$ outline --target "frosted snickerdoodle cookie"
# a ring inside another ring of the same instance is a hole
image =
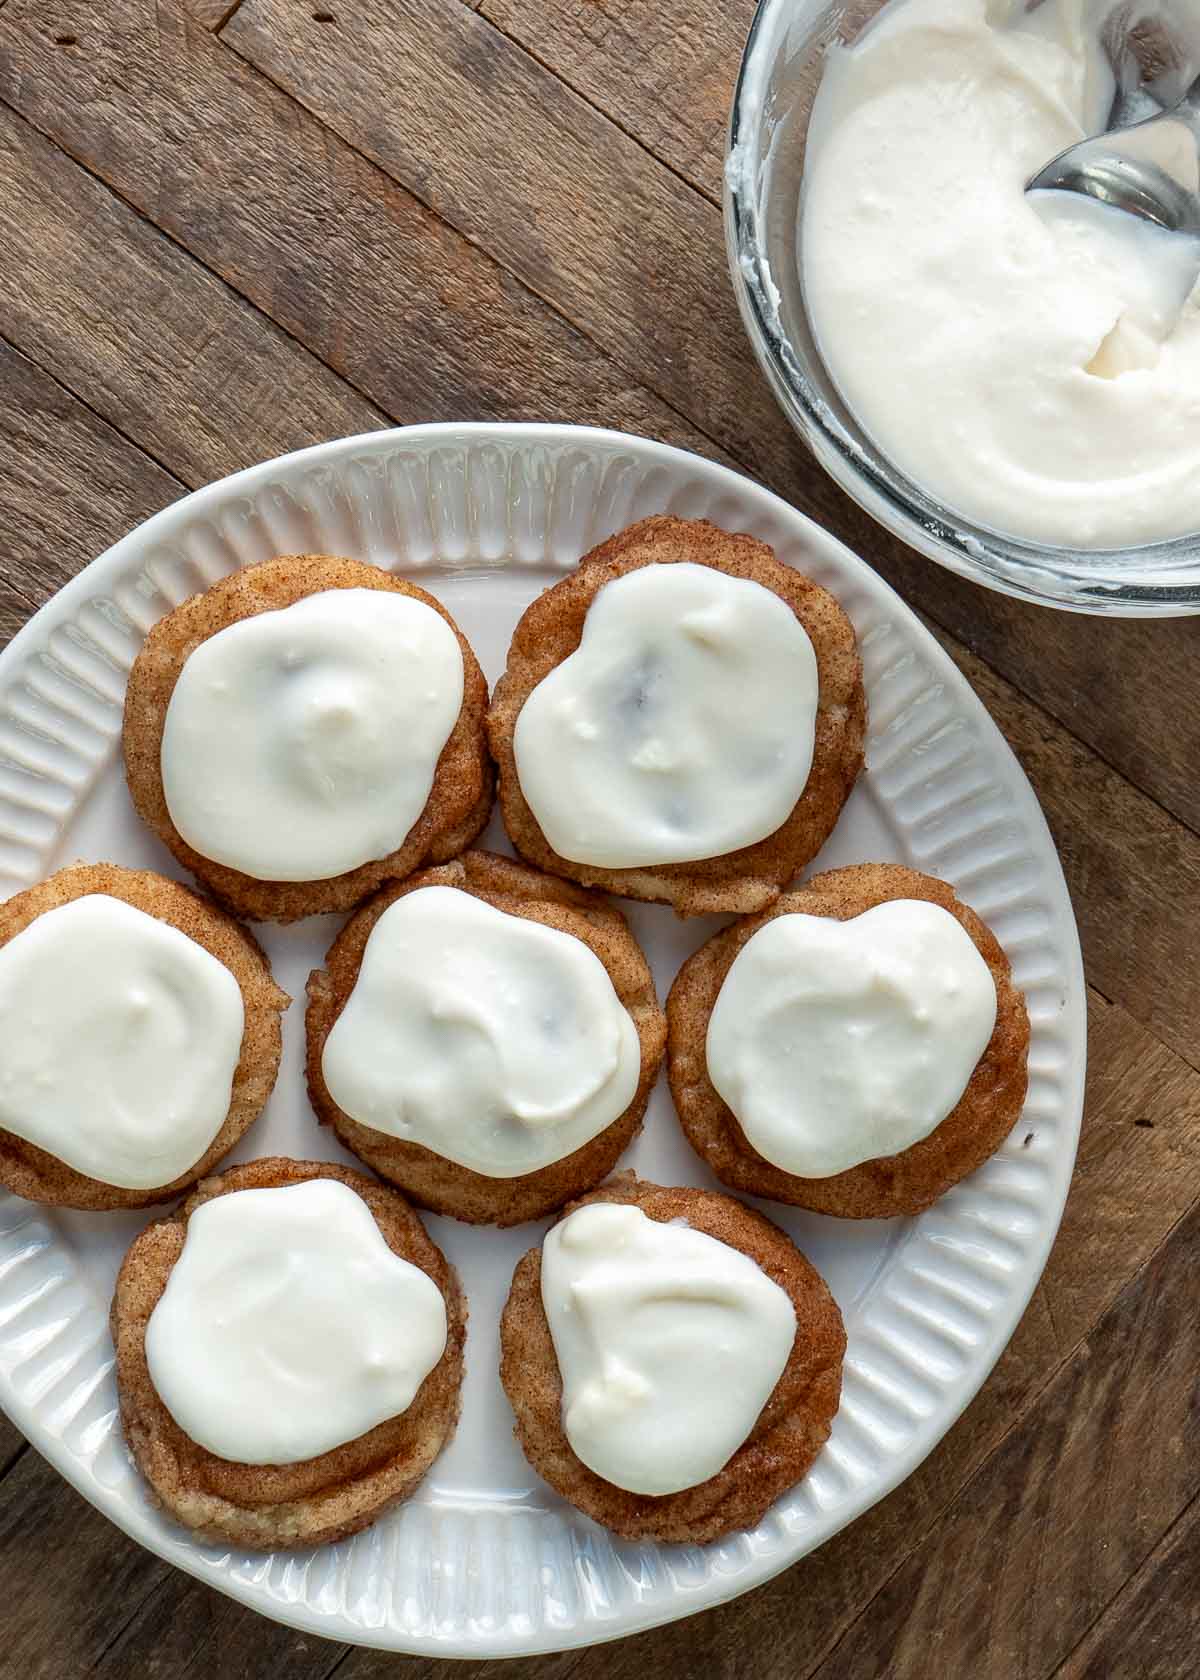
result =
[[[516,1416],[516,1436],[532,1466],[566,1500],[622,1537],[700,1544],[757,1524],[774,1501],[804,1476],[826,1439],[839,1404],[845,1337],[840,1311],[819,1275],[778,1227],[732,1198],[704,1190],[658,1187],[624,1174],[569,1208],[544,1242],[519,1261],[501,1323],[502,1381]]]
[[[422,1206],[471,1222],[509,1225],[544,1215],[605,1177],[639,1129],[664,1050],[666,1027],[645,958],[618,911],[578,888],[498,855],[473,850],[451,863],[383,890],[352,917],[309,982],[307,1071],[313,1107],[346,1146]]]
[[[255,940],[225,913],[184,886],[151,872],[97,864],[69,867],[0,905],[0,1185],[41,1203],[96,1210],[139,1207],[173,1198],[214,1167],[258,1117],[275,1083],[281,1048],[280,1015],[288,1004]]]
[[[835,599],[750,536],[725,532],[708,523],[661,516],[642,520],[584,556],[577,570],[533,602],[519,622],[487,719],[505,826],[518,852],[539,868],[627,896],[669,903],[680,914],[760,910],[817,853],[833,827],[862,765],[866,704],[854,631]]]
[[[460,1404],[466,1309],[456,1275],[401,1195],[354,1172],[324,1163],[266,1159],[235,1167],[203,1184],[175,1216],[152,1224],[133,1241],[118,1276],[111,1312],[122,1422],[127,1442],[155,1500],[173,1517],[205,1539],[255,1549],[306,1548],[336,1541],[361,1529],[412,1493],[454,1432]]]
[[[668,999],[670,1085],[684,1133],[718,1177],[735,1189],[839,1216],[865,1218],[917,1213],[986,1160],[1007,1137],[1025,1101],[1029,1020],[1004,953],[988,928],[942,881],[896,864],[863,864],[819,875],[769,908],[715,935],[682,966]]]
[[[236,913],[254,920],[292,921],[309,914],[349,909],[383,882],[458,854],[479,834],[491,808],[492,774],[484,739],[486,683],[467,642],[442,606],[424,590],[374,566],[327,555],[284,556],[237,571],[168,614],[152,629],[130,672],[123,723],[126,773],[135,808],[181,863]]]

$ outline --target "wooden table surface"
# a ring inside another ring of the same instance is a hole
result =
[[[1200,1042],[1196,950],[1200,927],[1200,633],[1196,621],[1109,623],[1022,606],[959,581],[885,537],[819,473],[777,411],[747,347],[727,280],[719,204],[724,121],[752,0],[0,0],[0,423],[4,436],[0,632],[5,636],[110,541],[187,490],[296,446],[397,422],[481,418],[585,421],[652,435],[734,464],[809,512],[866,556],[924,615],[981,695],[1028,770],[1059,844],[1081,927],[1090,991],[1090,1087],[1078,1168],[1061,1235],[1031,1306],[992,1378],[937,1452],[883,1504],[777,1581],[729,1605],[620,1644],[507,1666],[532,1680],[632,1680],[651,1665],[666,1676],[1070,1680],[1194,1676],[1200,1609]],[[264,1620],[142,1551],[79,1498],[0,1418],[0,1674],[26,1680],[197,1680],[450,1679],[480,1670],[322,1643]]]

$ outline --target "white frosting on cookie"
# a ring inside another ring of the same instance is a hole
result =
[[[212,954],[173,926],[107,894],[90,894],[44,912],[0,949],[0,1126],[53,1155],[77,1171],[115,1187],[146,1191],[175,1181],[203,1157],[227,1118],[244,1028],[243,994],[233,974]]]
[[[438,760],[460,712],[464,689],[464,660],[455,632],[433,607],[399,592],[354,588],[319,592],[283,609],[241,619],[199,644],[182,665],[167,711],[160,755],[164,792],[171,820],[185,841],[205,857],[265,881],[327,880],[400,848],[429,799]]]
[[[795,1311],[789,1295],[742,1252],[684,1224],[652,1221],[638,1207],[599,1202],[581,1207],[549,1231],[542,1250],[541,1294],[563,1383],[562,1424],[572,1449],[587,1467],[615,1486],[640,1494],[663,1495],[698,1485],[716,1474],[747,1439],[786,1365],[796,1334]]]
[[[924,901],[898,900],[882,903],[847,921],[792,913],[773,918],[750,937],[728,971],[710,1017],[705,1049],[710,1078],[756,1151],[774,1165],[801,1178],[827,1178],[870,1160],[894,1155],[929,1135],[957,1104],[994,1031],[997,1003],[991,971],[968,934],[948,910]]]
[[[687,561],[641,567],[602,587],[587,610],[580,647],[536,685],[516,719],[514,749],[521,791],[552,848],[566,860],[608,868],[631,868],[714,858],[763,839],[782,825],[801,796],[811,768],[818,697],[817,663],[809,637],[788,605],[765,586]]]
[[[231,1192],[202,1204],[189,1218],[184,1246],[147,1326],[145,1348],[151,1379],[166,1408],[187,1436],[219,1457],[243,1464],[290,1464],[323,1454],[405,1411],[446,1349],[447,1315],[442,1293],[426,1272],[391,1252],[363,1198],[336,1180],[316,1179],[289,1186]]]
[[[382,914],[369,936],[353,991],[326,1040],[321,1066],[328,1091],[342,1111],[366,1126],[423,1146],[464,1167],[497,1179],[533,1172],[572,1153],[618,1118],[633,1100],[640,1074],[639,1036],[602,962],[583,942],[564,932],[500,910],[464,891],[436,885],[402,895]]]

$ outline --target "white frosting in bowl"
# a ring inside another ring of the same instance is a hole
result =
[[[447,1319],[442,1293],[424,1271],[391,1252],[363,1198],[338,1181],[317,1179],[283,1187],[230,1192],[202,1204],[189,1218],[184,1246],[147,1326],[145,1346],[151,1380],[168,1411],[187,1436],[221,1458],[244,1464],[293,1464],[325,1453],[406,1410],[446,1349]]]
[[[764,1159],[799,1178],[828,1178],[869,1160],[894,1155],[929,1135],[957,1104],[994,1030],[997,1003],[994,982],[985,960],[959,922],[939,905],[898,899],[881,904],[848,921],[791,913],[773,918],[750,937],[729,968],[710,1017],[706,1041],[707,1068],[714,1087],[737,1118],[749,1142]]]
[[[348,1116],[376,1130],[422,1145],[451,1161],[493,1178],[509,1178],[537,1170],[573,1152],[613,1122],[632,1102],[641,1072],[639,1035],[602,962],[582,941],[554,928],[500,910],[457,888],[433,886],[403,894],[382,914],[369,936],[353,991],[326,1040],[321,1069],[331,1097]]]
[[[787,1364],[797,1331],[791,1298],[745,1254],[684,1224],[652,1221],[638,1207],[599,1202],[578,1209],[548,1232],[542,1251],[541,1293],[563,1383],[562,1424],[572,1449],[585,1465],[610,1483],[637,1494],[664,1495],[695,1486],[715,1475],[746,1440]]]
[[[817,663],[810,639],[788,605],[762,585],[688,562],[640,567],[602,587],[587,610],[580,646],[533,689],[516,719],[514,749],[521,790],[552,848],[570,861],[609,868],[629,868],[717,857],[768,837],[786,820],[802,793],[811,767],[818,693]]]
[[[147,1190],[170,1184],[203,1158],[227,1117],[244,1028],[244,1003],[237,979],[217,958],[178,929],[112,896],[92,893],[44,912],[0,949],[0,1125],[93,1179],[124,1189]]]
[[[1142,544],[1200,530],[1200,486],[1194,443],[1200,421],[1200,254],[1195,241],[1164,233],[1073,194],[1025,194],[1026,182],[1065,147],[1104,128],[1114,84],[1095,32],[1111,7],[1090,8],[1080,0],[892,0],[850,48],[831,50],[810,119],[798,253],[807,307],[822,358],[855,417],[893,464],[947,507],[993,530],[1041,543],[1096,549]]]
[[[438,760],[460,712],[464,688],[463,654],[452,628],[431,606],[399,592],[355,588],[319,592],[286,608],[241,619],[199,644],[183,664],[166,714],[161,756],[164,792],[171,819],[184,840],[203,856],[264,881],[326,880],[388,855],[402,844],[429,799]]]

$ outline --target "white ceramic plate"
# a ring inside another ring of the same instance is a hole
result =
[[[11,894],[75,858],[179,871],[133,816],[119,765],[118,734],[126,673],[146,630],[167,610],[236,566],[292,551],[345,553],[411,574],[447,603],[494,681],[520,611],[595,542],[640,516],[664,510],[751,532],[833,592],[853,619],[862,645],[871,712],[868,766],[818,866],[894,858],[947,878],[997,932],[1027,995],[1033,1026],[1027,1108],[1007,1145],[986,1166],[916,1221],[840,1222],[764,1203],[826,1276],[844,1311],[849,1339],[842,1404],[829,1442],[810,1475],[753,1530],[706,1548],[620,1543],[548,1492],[519,1455],[497,1373],[498,1318],[513,1265],[544,1227],[498,1232],[431,1217],[432,1233],[461,1271],[471,1309],[464,1408],[458,1434],[414,1500],[353,1540],[312,1553],[260,1556],[200,1545],[151,1508],[119,1433],[106,1312],[119,1257],[149,1215],[50,1213],[0,1193],[0,1401],[38,1449],[109,1518],[162,1557],[264,1613],[328,1637],[405,1651],[480,1657],[578,1647],[691,1613],[758,1584],[827,1539],[906,1476],[941,1438],[993,1366],[1037,1282],[1061,1214],[1077,1144],[1085,1056],[1084,989],[1076,929],[1054,847],[1026,778],[969,686],[908,609],[862,561],[773,495],[717,465],[653,442],[568,426],[426,426],[337,441],[256,467],[187,497],[135,530],[64,588],[0,655],[0,894]],[[267,1111],[231,1159],[278,1153],[350,1160],[311,1117],[301,1075],[303,987],[338,925],[324,918],[261,934],[278,978],[296,1000],[285,1019],[282,1072]],[[663,1079],[625,1165],[663,1183],[713,1183],[680,1135]],[[635,906],[630,918],[652,961],[661,997],[683,959],[719,922],[680,923],[665,908]],[[507,850],[497,822],[485,838]]]

